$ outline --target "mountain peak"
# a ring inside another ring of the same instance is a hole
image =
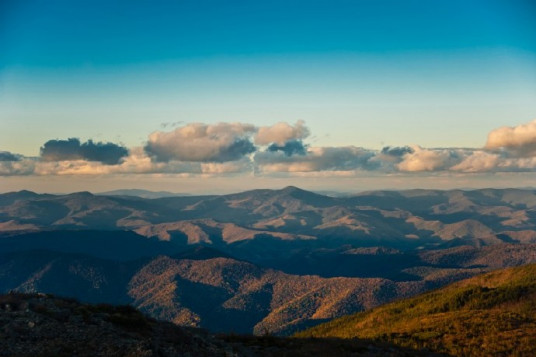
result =
[[[316,193],[309,191],[293,186],[287,186],[276,193],[285,196],[291,196],[292,198],[304,201],[310,204],[324,206],[329,203],[332,202],[332,198]]]
[[[21,190],[17,192],[18,194],[25,195],[38,195],[35,192],[27,190]]]
[[[85,197],[93,197],[93,194],[91,192],[87,191],[81,191],[79,192],[75,192],[68,195],[68,196]]]
[[[26,190],[22,190],[18,191],[8,192],[1,195],[11,196],[15,196],[23,198],[38,196],[38,194],[32,191]]]
[[[310,191],[306,191],[295,186],[288,186],[280,190],[280,192],[285,193],[305,192],[309,192]]]

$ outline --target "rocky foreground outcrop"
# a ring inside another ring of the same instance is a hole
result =
[[[180,327],[168,322],[158,321],[147,317],[137,310],[129,306],[117,306],[105,304],[94,305],[82,304],[73,299],[59,298],[43,294],[31,294],[11,293],[0,296],[0,356],[159,356],[267,356],[405,356],[426,355],[419,352],[362,340],[347,341],[335,339],[301,339],[266,336],[212,335],[203,330]]]
[[[182,328],[167,322],[157,321],[149,318],[130,306],[115,306],[106,304],[94,305],[81,304],[74,299],[62,299],[43,294],[23,294],[13,293],[0,296],[0,356],[7,356],[157,356],[201,356],[234,355],[229,346],[205,333],[201,330]]]

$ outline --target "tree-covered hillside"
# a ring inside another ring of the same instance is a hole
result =
[[[497,271],[458,282],[443,288],[411,298],[387,304],[368,311],[340,318],[299,333],[296,337],[314,337],[365,338],[393,343],[397,345],[457,355],[486,356],[497,355],[532,356],[536,355],[536,280],[536,264]]]

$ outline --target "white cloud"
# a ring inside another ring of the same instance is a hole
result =
[[[470,173],[481,172],[527,172],[536,170],[536,156],[532,157],[509,157],[503,153],[498,153],[481,150],[477,150],[467,156],[458,164],[451,167],[450,170]]]
[[[162,132],[158,131],[151,134],[145,149],[148,154],[160,162],[167,162],[172,160],[200,162],[222,162],[238,160],[255,151],[255,147],[248,138],[255,130],[254,125],[239,123],[221,123],[210,125],[199,123],[193,123],[178,128],[170,132]]]
[[[487,152],[479,150],[480,151],[475,151],[470,155],[466,157],[458,164],[451,167],[450,169],[454,171],[469,172],[479,172],[494,171],[498,166],[501,160],[500,156],[497,154]]]
[[[310,134],[309,129],[305,126],[305,122],[303,120],[299,120],[293,126],[284,122],[280,122],[271,126],[259,127],[255,136],[255,143],[259,145],[268,145],[274,143],[281,146],[285,145],[285,143],[291,140],[299,140],[307,138]]]
[[[485,148],[490,150],[503,148],[511,154],[515,156],[526,157],[536,156],[536,119],[530,122],[513,127],[502,127],[494,130],[489,133]]]
[[[503,172],[512,171],[532,171],[536,170],[536,156],[532,157],[518,158],[507,158],[502,160],[498,163],[496,171],[505,171]]]
[[[459,162],[461,154],[462,154],[459,149],[426,149],[415,145],[410,147],[414,152],[409,152],[404,155],[402,161],[395,166],[399,169],[397,170],[408,172],[431,171],[445,170]]]

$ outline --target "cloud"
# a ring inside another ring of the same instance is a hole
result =
[[[176,127],[183,123],[183,121],[177,121],[173,122],[165,122],[160,124],[161,127],[165,129],[165,128],[170,127]]]
[[[94,142],[90,140],[82,144],[78,138],[70,138],[67,140],[50,140],[46,142],[40,150],[41,158],[45,161],[57,161],[76,160],[93,161],[100,162],[107,165],[115,165],[120,163],[121,159],[128,155],[128,150],[124,147],[111,143]]]
[[[474,172],[528,172],[536,170],[536,157],[508,157],[505,153],[501,152],[497,153],[480,150],[474,152],[457,165],[451,167],[451,171]]]
[[[450,170],[456,171],[469,172],[484,172],[495,171],[499,165],[501,158],[499,155],[479,150],[474,152],[470,155],[466,157],[459,163],[451,167]]]
[[[507,168],[511,171],[532,171],[536,170],[536,156],[531,157],[519,158],[508,159],[498,165],[500,169],[504,171],[508,171]]]
[[[413,154],[415,150],[411,147],[407,146],[399,147],[395,147],[387,146],[382,148],[382,150],[370,161],[377,162],[382,172],[391,172],[398,171],[397,165],[403,161],[404,157],[409,154]]]
[[[20,160],[14,161],[0,161],[0,176],[23,176],[30,175],[34,174],[36,165],[37,165],[36,161],[28,158],[21,158]]]
[[[504,149],[513,156],[522,157],[531,157],[536,156],[536,119],[530,122],[513,127],[502,127],[491,131],[488,135],[487,141],[485,148],[489,150]]]
[[[221,123],[210,125],[199,123],[193,123],[176,129],[170,132],[155,132],[151,134],[145,147],[145,151],[158,162],[168,162],[173,160],[182,161],[205,162],[222,162],[238,160],[255,151],[256,148],[248,137],[255,131],[254,125],[239,123]]]
[[[446,170],[452,166],[457,164],[462,161],[465,155],[462,149],[425,149],[416,145],[411,147],[412,151],[405,154],[402,161],[395,166],[400,171],[406,172],[437,171]]]
[[[200,163],[201,172],[204,174],[216,175],[217,174],[231,174],[240,173],[253,172],[253,163],[248,159],[244,159],[236,161],[217,163],[216,162],[204,163]]]
[[[306,155],[306,147],[301,140],[289,140],[283,145],[279,145],[274,143],[267,147],[267,151],[271,152],[275,152],[279,151],[283,152],[286,156],[299,155]]]
[[[27,175],[124,175],[135,174],[220,176],[254,173],[274,177],[281,175],[303,175],[309,177],[347,176],[364,174],[375,175],[433,172],[455,172],[461,175],[469,173],[536,172],[536,121],[518,126],[500,128],[490,132],[485,148],[424,148],[416,145],[395,147],[387,146],[378,151],[355,146],[333,147],[312,147],[303,141],[311,134],[302,120],[294,124],[278,123],[272,126],[258,127],[246,123],[188,124],[172,129],[168,132],[158,131],[150,134],[146,145],[128,149],[115,144],[89,141],[82,143],[76,138],[64,140],[49,140],[41,148],[41,157],[26,157],[6,151],[0,151],[0,176]]]
[[[398,147],[385,146],[381,151],[381,154],[390,156],[395,157],[402,157],[407,154],[412,154],[414,151],[414,149],[408,146]]]
[[[202,171],[200,163],[184,162],[179,162],[175,161],[170,163],[153,162],[147,155],[142,147],[131,148],[128,156],[122,160],[120,164],[114,165],[105,165],[99,162],[80,160],[65,160],[61,161],[37,162],[34,170],[34,174],[43,176],[50,175],[97,175],[120,174],[139,174],[168,173],[177,174],[182,173],[189,174],[193,173],[201,175]]]
[[[107,165],[97,161],[75,160],[45,161],[35,158],[21,157],[20,161],[0,161],[0,176],[26,176],[31,175],[42,176],[85,175],[141,174],[205,175],[209,176],[218,175],[228,175],[253,171],[252,161],[248,158],[236,161],[219,163],[210,163],[175,161],[167,162],[155,162],[147,155],[143,147],[136,147],[129,150],[129,155],[116,165]]]
[[[305,126],[305,122],[302,120],[298,120],[294,126],[284,122],[280,122],[271,126],[259,127],[255,136],[255,144],[260,145],[266,145],[275,144],[281,147],[285,145],[286,142],[293,140],[301,140],[307,138],[310,134],[309,129]]]
[[[350,146],[345,147],[314,147],[308,148],[306,156],[289,156],[282,152],[275,151],[266,151],[255,154],[255,162],[261,172],[301,172],[324,171],[345,171],[361,169],[366,170],[372,170],[378,168],[378,164],[371,160],[375,156],[375,152],[361,148]]]
[[[17,155],[7,151],[0,151],[0,162],[13,162],[22,160],[20,155]]]

